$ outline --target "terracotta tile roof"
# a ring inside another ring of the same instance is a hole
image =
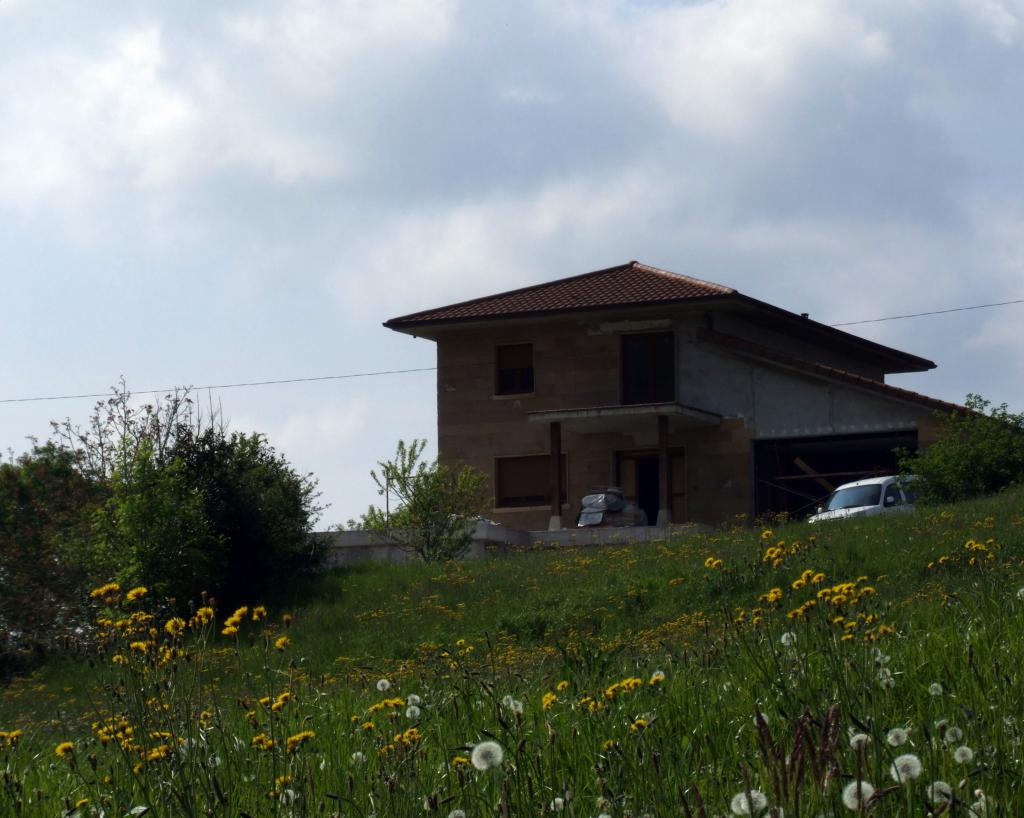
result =
[[[925,406],[938,411],[963,413],[968,411],[965,407],[934,398],[834,367],[798,358],[741,338],[706,328],[697,328],[697,338],[755,357],[775,361],[787,367],[803,371],[835,381],[844,382],[897,399]]]
[[[412,326],[623,306],[668,303],[713,297],[735,295],[736,291],[731,288],[631,261],[622,265],[398,317],[385,322],[386,327],[399,329]]]

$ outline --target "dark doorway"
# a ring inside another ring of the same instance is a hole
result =
[[[870,477],[894,474],[897,468],[895,449],[902,448],[912,451],[917,450],[917,433],[911,431],[869,435],[853,435],[756,441],[754,449],[756,487],[755,496],[755,515],[784,512],[799,520],[812,514],[820,503],[839,485]]]
[[[615,481],[628,500],[644,510],[650,526],[656,525],[660,499],[660,482],[658,454],[656,450],[617,451]],[[686,485],[685,464],[685,453],[683,447],[671,447],[670,452],[671,463],[670,500],[672,521],[683,522],[687,515],[685,489]]]
[[[659,506],[659,464],[657,456],[643,456],[636,459],[636,475],[637,505],[642,508],[647,516],[649,525],[654,525],[657,521]]]

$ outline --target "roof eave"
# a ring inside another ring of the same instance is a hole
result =
[[[701,296],[691,296],[684,298],[606,304],[568,309],[564,308],[511,312],[483,317],[479,316],[460,317],[414,321],[407,321],[405,317],[399,317],[383,322],[383,327],[408,334],[429,337],[425,331],[434,328],[440,329],[455,325],[488,324],[498,321],[568,316],[586,313],[590,314],[616,310],[633,309],[639,310],[669,306],[713,302],[733,298],[737,293],[726,293]]]
[[[928,371],[937,367],[936,363],[928,359],[869,340],[857,335],[797,314],[785,309],[737,292],[736,299],[741,302],[765,312],[768,312],[811,331],[842,342],[848,345],[869,350],[878,357],[896,363],[898,368],[886,368],[886,374]]]

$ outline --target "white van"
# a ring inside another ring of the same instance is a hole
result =
[[[914,497],[912,485],[915,475],[888,476],[865,479],[840,485],[807,521],[811,523],[858,516],[870,516],[889,512],[913,510]]]

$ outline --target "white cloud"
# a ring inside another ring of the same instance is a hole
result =
[[[639,6],[625,3],[601,4],[576,3],[556,13],[567,26],[587,25],[597,47],[619,66],[637,94],[650,95],[676,124],[708,137],[754,140],[766,118],[785,109],[786,104],[806,97],[807,89],[817,87],[823,76],[862,66],[873,66],[885,61],[891,53],[887,34],[852,15],[847,5],[829,0],[750,0],[741,3],[717,2]]]
[[[0,203],[23,212],[35,209],[48,199],[58,206],[70,203],[86,208],[95,204],[94,197],[103,193],[105,177],[128,178],[132,184],[149,189],[174,182],[192,151],[200,114],[190,97],[164,78],[164,52],[158,28],[150,27],[128,31],[108,41],[102,55],[46,50],[23,59],[3,76],[0,117],[9,124],[0,135]]]
[[[1018,0],[957,0],[967,20],[982,29],[1001,45],[1008,47],[1019,42],[1024,14],[1024,4]]]
[[[523,193],[499,195],[429,211],[423,210],[380,223],[330,276],[329,283],[344,310],[353,317],[371,314],[387,303],[391,316],[534,283],[552,266],[550,259],[587,241],[593,243],[589,257],[609,265],[630,259],[600,256],[600,237],[617,242],[616,230],[655,215],[669,203],[670,190],[644,167],[626,169],[609,177],[554,180]],[[587,260],[578,257],[573,266],[559,270],[561,276],[586,271]]]

